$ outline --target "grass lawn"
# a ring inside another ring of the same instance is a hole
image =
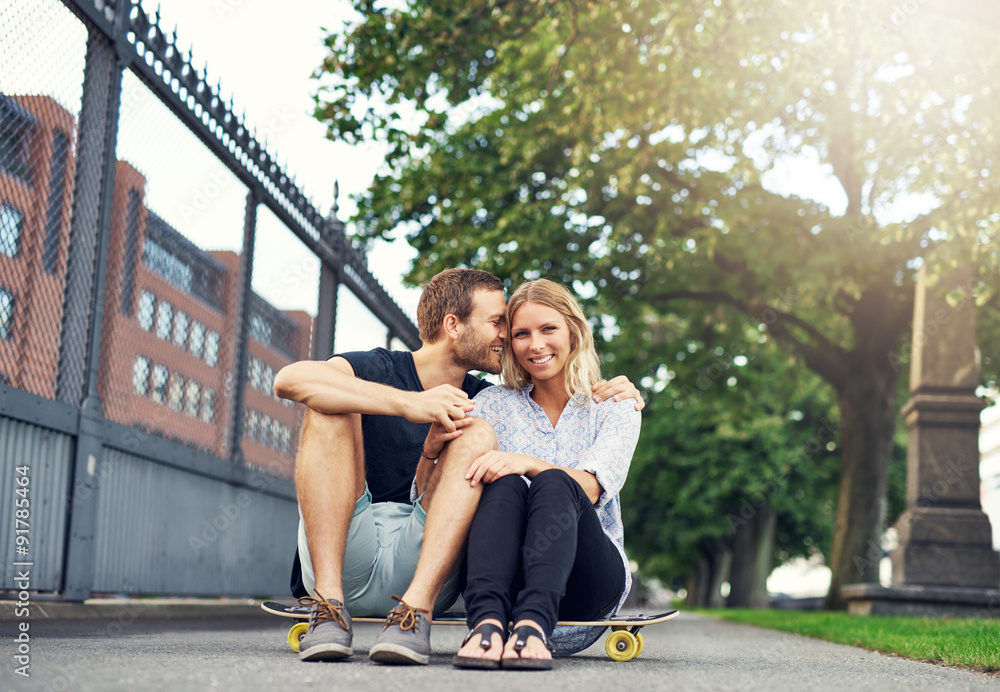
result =
[[[942,619],[876,616],[859,617],[840,612],[740,609],[723,609],[698,610],[699,614],[779,630],[829,641],[941,664],[974,668],[982,672],[995,673],[1000,672],[1000,621],[976,619]]]

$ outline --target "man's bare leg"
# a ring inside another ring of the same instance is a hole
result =
[[[471,487],[465,475],[473,460],[485,452],[496,448],[496,438],[492,426],[478,417],[458,438],[448,443],[435,468],[421,501],[422,505],[427,512],[422,547],[414,576],[402,599],[407,605],[430,613],[444,584],[454,571],[464,552],[468,532],[482,492],[482,484]]]
[[[316,583],[316,591],[326,599],[344,600],[342,577],[347,534],[356,501],[363,495],[365,486],[364,463],[360,414],[326,415],[307,409],[304,421],[296,463],[295,481],[298,499],[305,523],[307,541]]]

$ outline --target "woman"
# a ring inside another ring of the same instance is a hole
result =
[[[629,401],[594,403],[590,397],[591,385],[600,379],[600,368],[589,323],[568,288],[542,278],[519,286],[509,301],[507,315],[509,342],[502,357],[503,387],[491,387],[478,394],[472,414],[490,421],[497,435],[498,449],[482,455],[471,465],[467,477],[472,484],[486,483],[470,532],[467,555],[468,579],[464,595],[471,631],[452,663],[458,667],[497,668],[518,668],[551,669],[551,649],[566,655],[584,649],[601,635],[600,628],[571,628],[553,635],[556,619],[593,620],[615,613],[628,593],[631,580],[624,551],[619,496],[639,434],[640,415]],[[515,622],[510,642],[506,642],[506,624]]]

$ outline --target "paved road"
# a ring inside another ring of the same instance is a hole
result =
[[[205,619],[39,620],[31,623],[31,678],[26,680],[13,673],[12,621],[2,621],[4,649],[0,689],[61,691],[148,690],[238,690],[242,692],[289,690],[333,690],[409,692],[416,690],[466,691],[470,689],[543,692],[594,690],[759,690],[770,692],[813,690],[885,691],[890,690],[963,690],[1000,689],[1000,679],[760,629],[682,614],[679,619],[644,630],[646,645],[642,656],[628,663],[614,663],[604,656],[602,643],[572,658],[559,660],[553,672],[458,671],[448,664],[465,631],[459,627],[437,627],[433,633],[434,652],[430,666],[415,668],[386,667],[369,663],[365,655],[377,632],[377,625],[357,625],[354,660],[338,663],[303,663],[283,644],[287,621],[258,616]]]

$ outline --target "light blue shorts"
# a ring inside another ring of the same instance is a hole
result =
[[[421,497],[411,504],[390,502],[374,503],[367,485],[363,496],[357,500],[348,532],[343,571],[343,585],[347,610],[354,617],[384,617],[397,603],[391,595],[402,596],[413,579],[422,544],[426,512],[420,503]],[[304,522],[300,511],[298,545],[304,587],[315,597],[315,577],[307,543]],[[458,569],[446,582],[435,606],[435,613],[445,612],[458,598]]]

